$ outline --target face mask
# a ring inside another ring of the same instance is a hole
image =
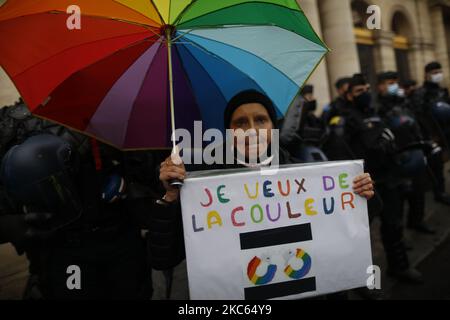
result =
[[[397,96],[399,93],[400,88],[398,83],[394,83],[396,84],[392,84],[388,86],[388,94],[392,96]]]
[[[304,106],[307,112],[315,112],[317,108],[317,101],[315,100],[307,102],[306,103],[305,101]]]
[[[363,110],[370,108],[371,104],[371,96],[369,92],[365,92],[360,95],[354,98],[354,104],[358,109]]]
[[[444,78],[444,77],[443,73],[438,73],[431,76],[431,82],[436,83],[434,84],[439,84],[443,82]]]
[[[401,98],[404,98],[406,95],[406,93],[404,89],[400,88],[397,93],[397,96]]]

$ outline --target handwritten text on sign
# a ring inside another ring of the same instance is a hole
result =
[[[339,162],[310,166],[297,166],[281,169],[277,176],[269,178],[253,171],[188,178],[182,190],[182,206],[191,299],[249,299],[296,298],[312,296],[358,287],[366,284],[366,269],[372,264],[366,201],[352,192],[352,180],[364,171],[362,162]]]

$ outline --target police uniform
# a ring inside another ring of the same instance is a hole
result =
[[[53,233],[46,239],[33,239],[32,243],[23,239],[26,226],[14,229],[7,234],[0,229],[0,239],[17,245],[19,252],[26,251],[30,262],[30,273],[39,278],[39,288],[45,298],[72,299],[112,298],[125,299],[147,299],[151,297],[150,269],[145,241],[141,236],[141,229],[156,220],[154,215],[165,216],[160,212],[169,213],[165,217],[169,226],[153,238],[164,237],[167,233],[176,233],[176,239],[172,242],[179,249],[180,233],[180,223],[174,225],[173,220],[181,221],[179,216],[170,213],[178,213],[177,209],[164,206],[154,200],[159,196],[153,193],[151,184],[155,181],[155,165],[149,153],[124,153],[101,143],[93,151],[90,138],[49,122],[38,119],[31,115],[22,103],[1,110],[2,114],[0,121],[2,128],[1,150],[4,153],[14,145],[20,144],[31,136],[47,133],[60,137],[73,145],[80,157],[80,166],[75,182],[78,191],[82,209],[81,217],[63,229]],[[5,229],[17,223],[23,223],[22,205],[12,200],[3,188],[1,202],[0,223]],[[81,268],[81,290],[70,290],[67,285],[69,265]],[[177,265],[183,257],[184,251],[177,253],[176,258],[172,259],[175,250],[170,246],[154,254],[156,260],[160,256],[167,257],[170,261],[161,267]],[[124,179],[128,188],[127,194],[114,195],[114,189],[110,185],[118,177]],[[113,199],[118,195],[121,199]]]
[[[365,159],[365,168],[372,176],[376,184],[376,197],[372,203],[376,208],[374,209],[379,212],[381,221],[381,233],[390,271],[400,271],[409,269],[409,261],[403,241],[403,235],[401,189],[402,181],[396,177],[396,166],[392,160],[396,150],[395,138],[384,122],[375,112],[372,108],[361,110],[349,102],[338,110],[338,116],[331,119],[332,134],[325,150],[328,157],[332,160],[355,159]],[[381,198],[382,204],[376,203]]]
[[[442,103],[450,104],[450,98],[447,90],[432,82],[426,81],[420,89],[416,90],[410,99],[409,105],[422,130],[425,139],[435,141],[440,147],[442,151],[430,159],[429,164],[435,177],[434,189],[435,199],[450,205],[450,196],[444,192],[446,186],[444,170],[444,163],[450,154],[449,145],[450,127],[448,122],[444,123],[440,121],[440,117],[435,114],[436,108]]]
[[[405,180],[403,191],[405,198],[409,203],[408,226],[427,233],[434,232],[424,223],[425,209],[425,197],[427,182],[427,156],[431,156],[428,151],[432,148],[432,143],[425,141],[420,127],[410,110],[405,99],[396,95],[378,95],[376,103],[376,108],[378,112],[395,136],[396,145],[398,150],[394,158],[398,171],[398,178]]]

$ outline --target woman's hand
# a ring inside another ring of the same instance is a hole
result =
[[[178,200],[179,194],[179,188],[174,187],[170,186],[170,181],[176,179],[183,181],[186,176],[186,172],[185,167],[181,159],[178,155],[173,154],[160,164],[160,174],[159,178],[163,185],[166,190],[165,201],[169,202],[173,202]]]
[[[353,186],[354,192],[360,196],[365,198],[369,200],[373,198],[375,194],[374,189],[374,183],[369,173],[365,173],[365,174],[359,176],[355,178],[353,182]]]

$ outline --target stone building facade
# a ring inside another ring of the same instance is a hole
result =
[[[338,78],[358,72],[364,72],[373,83],[378,72],[395,70],[400,72],[402,80],[414,79],[421,83],[424,79],[424,66],[431,61],[437,60],[442,64],[446,75],[445,84],[450,86],[450,0],[298,0],[315,28],[322,38],[332,50],[322,64],[311,77],[309,82],[315,85],[317,95],[321,105],[327,103],[335,94],[334,83]],[[381,11],[381,29],[369,30],[366,21],[372,14],[367,14],[367,8],[371,5],[377,5]]]
[[[446,72],[446,85],[450,85],[450,0],[298,0],[300,4],[318,33],[332,50],[326,58],[311,77],[309,82],[315,85],[319,104],[324,106],[335,94],[334,83],[338,78],[358,72],[364,72],[373,81],[376,73],[389,70],[398,70],[403,80],[412,79],[422,82],[424,75],[424,65],[434,60],[440,61]],[[18,93],[4,72],[0,68],[0,106],[13,103],[18,97]],[[381,30],[369,30],[365,22],[370,15],[366,13],[368,5],[377,5],[381,10]],[[6,0],[0,0],[1,4]]]

